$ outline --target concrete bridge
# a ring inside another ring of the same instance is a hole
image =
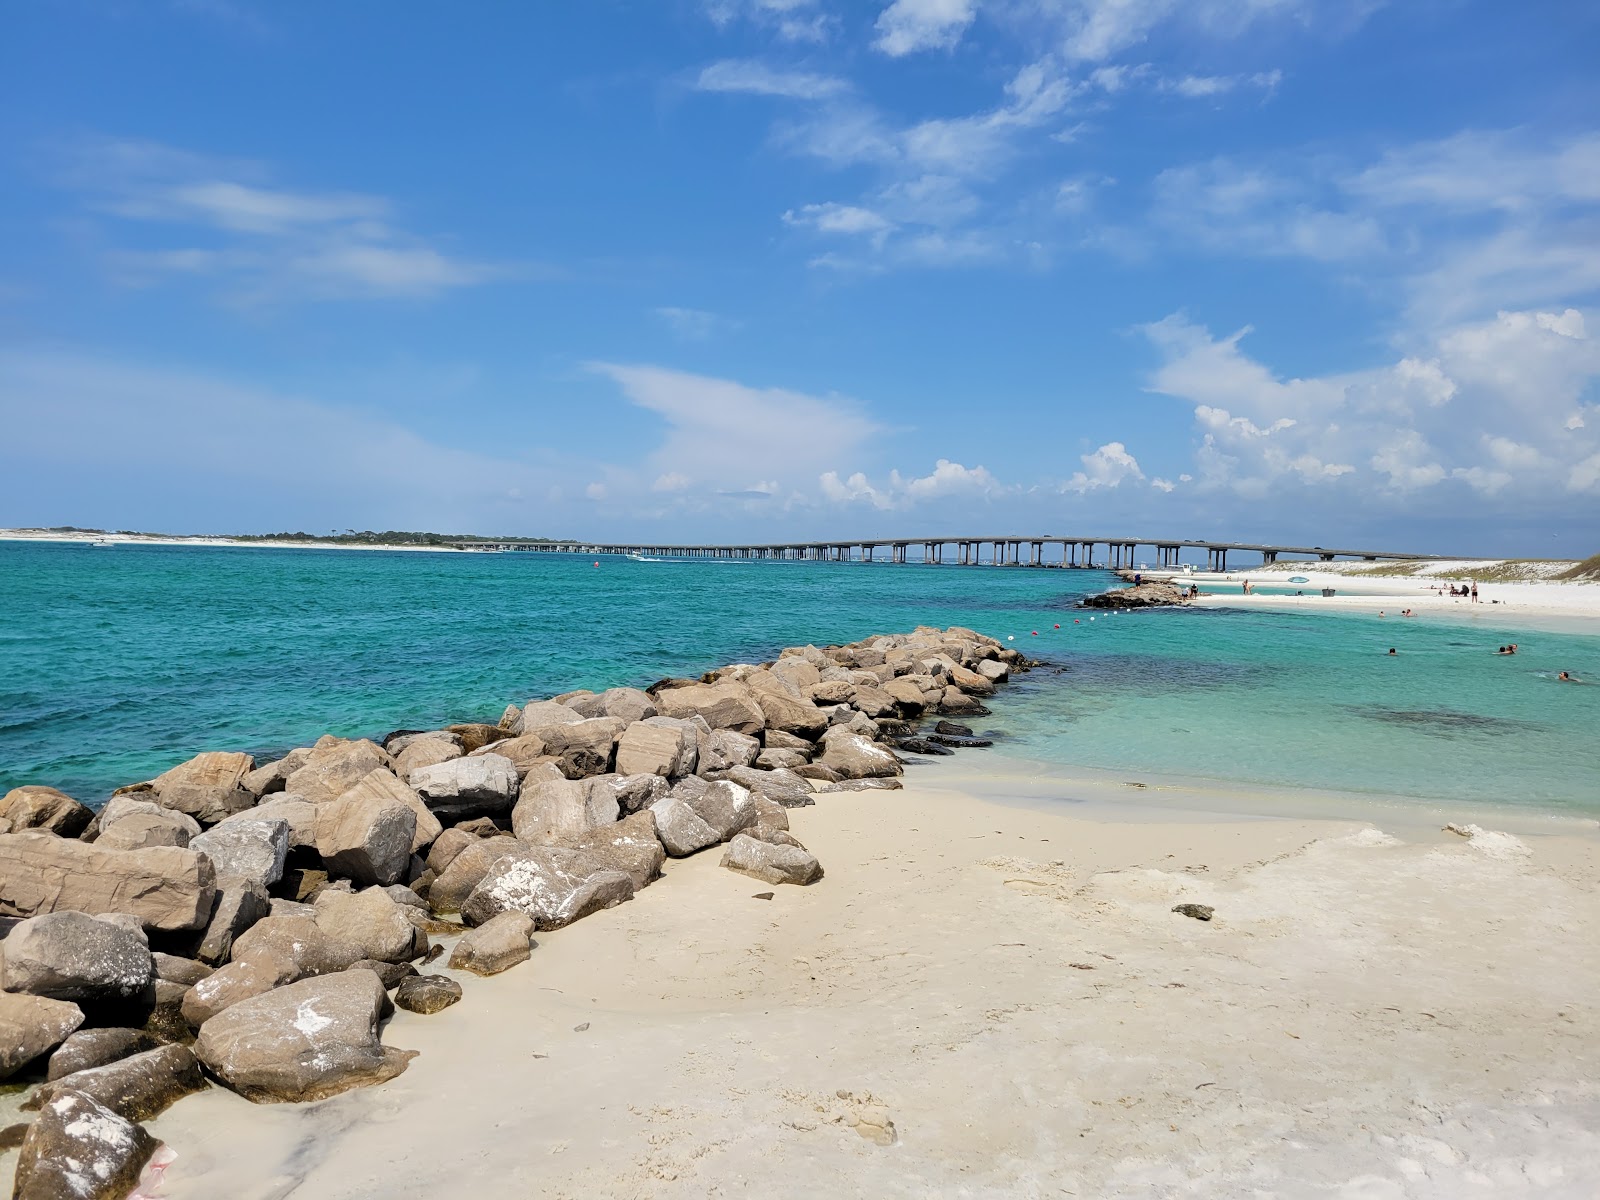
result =
[[[505,539],[457,543],[471,550],[598,555],[636,555],[653,558],[875,562],[1041,567],[1123,568],[1137,565],[1137,548],[1149,546],[1159,567],[1177,566],[1183,550],[1204,550],[1207,570],[1227,571],[1229,552],[1258,555],[1265,564],[1286,557],[1328,562],[1340,558],[1370,561],[1421,561],[1441,556],[1415,553],[1178,539],[991,535],[979,537],[907,538],[721,545],[623,543]],[[1105,547],[1101,561],[1095,562],[1097,547]]]

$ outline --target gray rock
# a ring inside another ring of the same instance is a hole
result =
[[[647,808],[670,791],[670,785],[666,779],[656,774],[609,774],[594,777],[583,782],[591,792],[597,789],[606,789],[615,799],[620,812],[625,815],[635,813]]]
[[[894,776],[902,773],[901,764],[892,752],[860,735],[841,728],[829,729],[823,739],[824,751],[820,763],[836,771],[842,778],[860,778]]]
[[[531,940],[534,929],[533,919],[521,911],[512,910],[501,913],[463,935],[454,948],[448,963],[451,968],[465,970],[484,976],[497,974],[530,958]]]
[[[206,1087],[199,1064],[192,1051],[185,1045],[170,1044],[151,1048],[113,1062],[81,1071],[43,1085],[22,1105],[26,1109],[40,1109],[61,1095],[71,1093],[85,1096],[127,1120],[142,1121],[154,1118],[179,1099]]]
[[[227,827],[239,822],[258,820],[282,820],[288,825],[288,844],[291,849],[314,849],[316,823],[319,806],[294,793],[283,792],[271,796],[253,808],[226,818],[218,824],[218,828]]]
[[[646,810],[631,815],[620,821],[587,834],[563,839],[560,844],[567,848],[584,852],[584,859],[593,868],[620,871],[630,877],[636,892],[658,878],[665,859],[665,852],[656,830],[654,813]]]
[[[54,1081],[75,1073],[92,1069],[156,1048],[158,1043],[150,1034],[141,1029],[111,1027],[79,1030],[71,1034],[49,1057],[46,1080]]]
[[[191,986],[212,973],[213,968],[187,957],[156,951],[152,955],[155,974],[158,979]]]
[[[390,802],[397,802],[411,809],[416,816],[415,830],[411,844],[411,853],[425,854],[427,849],[443,830],[443,825],[423,801],[416,791],[406,784],[392,771],[379,769],[369,773],[339,797],[335,804],[362,799],[379,799]]]
[[[1213,918],[1215,909],[1211,906],[1194,903],[1185,903],[1173,907],[1172,912],[1201,921],[1210,922]]]
[[[754,738],[731,730],[719,729],[710,732],[700,739],[698,761],[695,768],[698,774],[712,779],[736,766],[750,766],[762,751],[761,743]]]
[[[787,808],[802,807],[814,804],[811,785],[806,779],[792,770],[780,769],[765,771],[746,766],[729,770],[727,778],[757,795],[766,797]]]
[[[27,1064],[64,1042],[84,1022],[84,1014],[76,1004],[37,996],[0,991],[0,1080],[8,1078]]]
[[[454,735],[441,732],[437,734],[424,735],[412,740],[394,755],[393,772],[401,781],[408,781],[413,771],[453,760],[463,756],[464,750],[460,739]]]
[[[0,800],[0,820],[9,822],[11,831],[38,830],[66,838],[76,838],[87,828],[94,815],[91,810],[63,792],[53,788],[37,785],[26,785],[10,789]]]
[[[356,883],[386,885],[398,882],[408,869],[416,835],[420,800],[386,769],[371,772],[336,800],[317,807],[316,846],[330,875],[351,879]],[[443,828],[431,812],[421,809],[436,831]]]
[[[717,833],[694,809],[687,798],[670,795],[652,805],[649,811],[653,814],[658,837],[667,854],[676,857],[685,857],[718,843],[721,839]]]
[[[901,790],[903,786],[901,779],[893,777],[876,777],[878,778],[847,779],[825,784],[818,790],[825,793],[854,792],[872,790]]]
[[[821,878],[823,871],[815,856],[800,846],[765,842],[741,833],[730,841],[721,862],[722,866],[754,877],[771,884],[807,885]]]
[[[305,762],[310,753],[310,749],[298,748],[290,751],[281,758],[250,771],[241,779],[240,784],[244,789],[260,799],[285,791],[286,779]]]
[[[394,1002],[396,1006],[418,1014],[432,1015],[456,1003],[462,998],[463,990],[460,984],[442,975],[431,974],[427,975],[415,975],[402,980],[395,991]]]
[[[252,881],[267,889],[282,878],[289,847],[289,826],[287,820],[270,818],[245,819],[240,817],[224,822],[192,839],[191,848],[206,854],[211,859],[219,880],[229,877]]]
[[[629,876],[621,871],[599,868],[582,852],[557,846],[522,847],[498,859],[460,908],[465,923],[479,926],[500,913],[515,910],[528,914],[540,930],[557,930],[583,917],[633,898],[634,886]]]
[[[153,963],[144,933],[79,912],[61,911],[34,917],[15,925],[3,943],[4,988],[9,991],[74,1002],[126,1000],[144,993],[153,978]]]
[[[810,760],[809,755],[799,751],[784,749],[767,749],[761,751],[755,760],[754,765],[761,770],[793,769],[807,764]]]
[[[68,1091],[48,1103],[30,1126],[19,1151],[12,1200],[123,1200],[137,1187],[143,1169],[160,1144],[146,1130],[85,1096]]]
[[[384,1047],[379,1039],[379,1022],[388,1002],[382,982],[372,971],[354,970],[302,980],[238,1002],[203,1025],[194,1052],[217,1079],[254,1102],[318,1100],[353,1088],[384,1082],[402,1073],[415,1052]]]
[[[357,893],[347,893],[330,890],[319,894],[315,902],[315,924],[327,935],[342,968],[364,957],[389,962],[405,961],[419,956],[428,949],[427,937],[416,928],[404,908],[396,903],[382,887],[371,887]]]
[[[517,849],[520,844],[514,837],[498,837],[474,840],[459,852],[429,888],[429,905],[436,914],[459,913],[467,898],[499,858]]]
[[[271,899],[264,887],[255,880],[236,877],[223,880],[210,921],[194,951],[196,957],[214,966],[229,960],[235,940],[259,921],[271,915]]]
[[[706,825],[716,833],[718,842],[724,841],[757,822],[757,812],[752,793],[747,789],[732,781],[719,781],[713,783],[698,795],[688,800],[690,806]]]
[[[520,791],[520,779],[514,763],[503,756],[491,753],[478,756],[471,756],[423,768],[412,773],[410,783],[430,809],[443,820],[455,821],[477,816],[505,814],[511,810]]]

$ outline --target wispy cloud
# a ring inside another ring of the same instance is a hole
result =
[[[707,92],[738,93],[806,100],[820,100],[841,95],[849,91],[849,83],[839,78],[807,72],[776,68],[757,59],[729,59],[710,64],[701,70],[695,84],[698,90]]]
[[[424,298],[524,272],[528,269],[456,256],[395,225],[392,203],[383,197],[354,192],[292,190],[272,182],[268,169],[257,163],[206,157],[149,142],[100,140],[80,145],[69,156],[62,182],[81,195],[88,210],[114,219],[170,227],[189,243],[157,249],[112,249],[107,262],[122,281],[145,285],[175,276],[214,279],[233,301],[253,302],[301,299]]]
[[[769,31],[784,42],[819,43],[827,41],[837,22],[822,6],[818,0],[705,0],[703,7],[708,18],[719,28],[725,28],[738,22],[744,22]]]
[[[724,331],[737,328],[737,322],[713,312],[699,309],[673,306],[663,306],[653,309],[654,315],[671,329],[674,334],[685,341],[705,341]]]
[[[879,16],[875,26],[878,36],[874,43],[877,49],[892,57],[899,57],[925,50],[948,49],[955,46],[976,15],[979,0],[894,0]]]

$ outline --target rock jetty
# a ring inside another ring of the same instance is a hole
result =
[[[921,736],[920,719],[986,713],[982,702],[1026,662],[1021,654],[967,628],[922,628],[841,646],[785,648],[774,662],[733,664],[695,679],[572,693],[508,707],[496,722],[397,732],[378,740],[327,737],[266,764],[232,751],[206,751],[147,782],[120,788],[98,813],[52,787],[19,786],[0,799],[0,1079],[37,1084],[24,1103],[32,1124],[0,1131],[0,1145],[19,1145],[15,1196],[119,1200],[172,1159],[140,1125],[185,1095],[216,1082],[257,1103],[310,1101],[395,1078],[416,1053],[384,1044],[384,1025],[397,1006],[430,1015],[472,998],[456,979],[417,972],[450,947],[449,969],[490,977],[530,959],[534,936],[629,900],[660,877],[665,862],[722,846],[721,866],[771,885],[807,886],[825,877],[822,863],[790,832],[788,811],[841,792],[900,787],[904,752],[939,753],[986,742],[947,720]]]
[[[1151,581],[1086,597],[1080,602],[1083,608],[1108,609],[1141,608],[1171,606],[1182,606],[1188,604],[1186,590],[1173,583],[1162,581]]]

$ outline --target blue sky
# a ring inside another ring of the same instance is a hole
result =
[[[1600,550],[1600,10],[1593,5],[1357,0],[681,0],[449,6],[234,0],[17,0],[0,43],[0,524],[71,524],[178,531],[385,528],[661,539],[1020,532],[1258,538],[1548,555]]]

